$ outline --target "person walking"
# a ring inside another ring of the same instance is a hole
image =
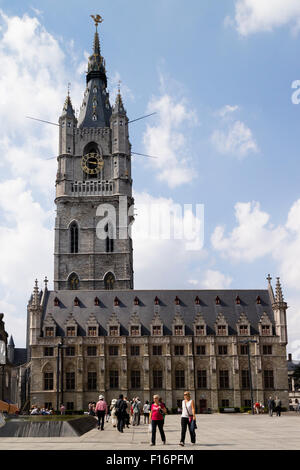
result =
[[[114,428],[115,427],[117,426],[117,424],[116,407],[117,399],[113,399],[111,402],[110,408],[111,414],[111,422]]]
[[[124,427],[127,426],[125,427],[129,428],[130,420],[130,413],[129,415],[128,410],[130,410],[130,403],[127,397],[124,397],[124,399],[127,405],[125,415],[125,420]]]
[[[139,405],[138,398],[135,398],[132,407],[133,412],[132,425],[134,426],[139,424],[139,419],[140,409]]]
[[[108,412],[108,408],[107,404],[104,399],[104,397],[105,396],[101,395],[99,396],[99,400],[96,405],[95,410],[98,420],[98,430],[99,430],[101,426],[101,430],[104,430],[104,419]]]
[[[127,404],[124,400],[123,398],[123,394],[120,394],[116,404],[116,413],[118,422],[117,424],[117,428],[119,432],[123,433],[123,429],[125,424],[126,414]]]
[[[60,411],[61,415],[65,415],[65,407],[63,403],[60,405]]]
[[[281,416],[281,401],[277,395],[275,398],[275,406],[276,416]]]
[[[150,417],[150,421],[152,425],[152,433],[151,446],[155,446],[156,436],[156,429],[158,426],[160,433],[163,444],[166,444],[166,439],[165,434],[163,429],[164,421],[164,415],[166,412],[166,408],[159,403],[159,396],[155,394],[153,398],[154,402],[151,406]]]
[[[147,399],[143,407],[144,420],[144,424],[149,424],[149,419],[150,409],[151,407],[148,400]]]
[[[184,394],[184,399],[182,402],[181,426],[181,437],[179,445],[184,446],[185,440],[186,430],[188,426],[192,444],[195,444],[196,440],[196,435],[195,431],[196,427],[196,420],[194,400],[191,399],[190,392],[186,391]]]
[[[269,416],[271,417],[273,416],[274,406],[275,404],[273,398],[270,396],[268,400],[268,408]]]

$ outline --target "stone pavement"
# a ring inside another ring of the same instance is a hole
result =
[[[197,445],[191,445],[188,431],[186,439],[186,446],[183,448],[178,445],[180,438],[180,416],[171,415],[166,417],[165,430],[167,444],[162,446],[159,431],[157,435],[156,447],[150,447],[150,434],[148,430],[148,425],[132,426],[121,434],[109,422],[105,426],[105,430],[101,431],[96,428],[80,437],[40,438],[0,438],[0,450],[133,450],[150,450],[154,451],[165,450],[218,450],[300,450],[299,434],[300,416],[292,412],[287,412],[280,417],[264,415],[228,414],[197,415]]]

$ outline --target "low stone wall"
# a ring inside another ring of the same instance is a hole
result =
[[[20,418],[8,421],[0,430],[0,437],[68,437],[72,436],[76,437],[80,436],[94,428],[97,422],[93,416],[81,417],[83,418],[72,419],[68,421],[60,420],[62,421],[49,420],[34,422],[35,421],[24,420]]]

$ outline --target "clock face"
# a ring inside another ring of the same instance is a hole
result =
[[[95,153],[91,153],[84,155],[82,158],[81,165],[84,172],[88,174],[93,175],[98,174],[101,170],[103,168],[104,162],[102,158],[99,154]]]

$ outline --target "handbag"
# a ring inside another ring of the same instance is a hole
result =
[[[191,419],[193,418],[193,416],[189,414],[188,408],[187,408],[185,400],[184,399],[184,403],[189,419],[189,423],[192,425],[194,422],[194,429],[198,429],[197,428],[196,420]]]

